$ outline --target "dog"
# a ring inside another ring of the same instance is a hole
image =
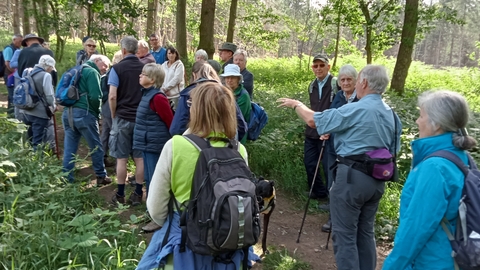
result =
[[[261,176],[256,182],[256,194],[258,205],[259,205],[260,213],[264,215],[262,245],[263,256],[264,255],[269,253],[267,249],[266,243],[269,221],[269,219],[272,213],[275,208],[275,203],[276,199],[274,183],[273,181],[266,180]]]

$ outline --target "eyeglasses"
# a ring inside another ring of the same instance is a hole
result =
[[[327,65],[325,64],[313,64],[311,67],[314,69],[319,68],[317,67],[323,68]]]
[[[87,44],[87,47],[91,47],[96,48],[96,45],[92,44]]]

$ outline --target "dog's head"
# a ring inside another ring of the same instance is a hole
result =
[[[260,177],[256,185],[256,194],[257,198],[261,199],[268,198],[272,197],[274,193],[274,181],[270,180],[265,180],[264,178]]]

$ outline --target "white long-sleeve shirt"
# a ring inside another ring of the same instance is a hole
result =
[[[164,69],[165,73],[165,79],[163,84],[162,89],[166,94],[168,98],[175,98],[179,97],[180,91],[184,89],[185,84],[184,80],[184,76],[185,72],[183,63],[179,60],[177,60],[168,68],[168,61],[166,61],[161,65]]]

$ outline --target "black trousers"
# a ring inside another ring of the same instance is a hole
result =
[[[308,188],[310,188],[313,180],[315,182],[311,193],[319,197],[328,197],[328,190],[326,186],[326,176],[325,172],[328,172],[328,163],[326,149],[324,151],[322,155],[322,166],[319,167],[315,180],[314,180],[315,170],[317,165],[323,142],[322,140],[317,139],[305,138],[304,147],[304,162],[307,175],[308,183]]]

